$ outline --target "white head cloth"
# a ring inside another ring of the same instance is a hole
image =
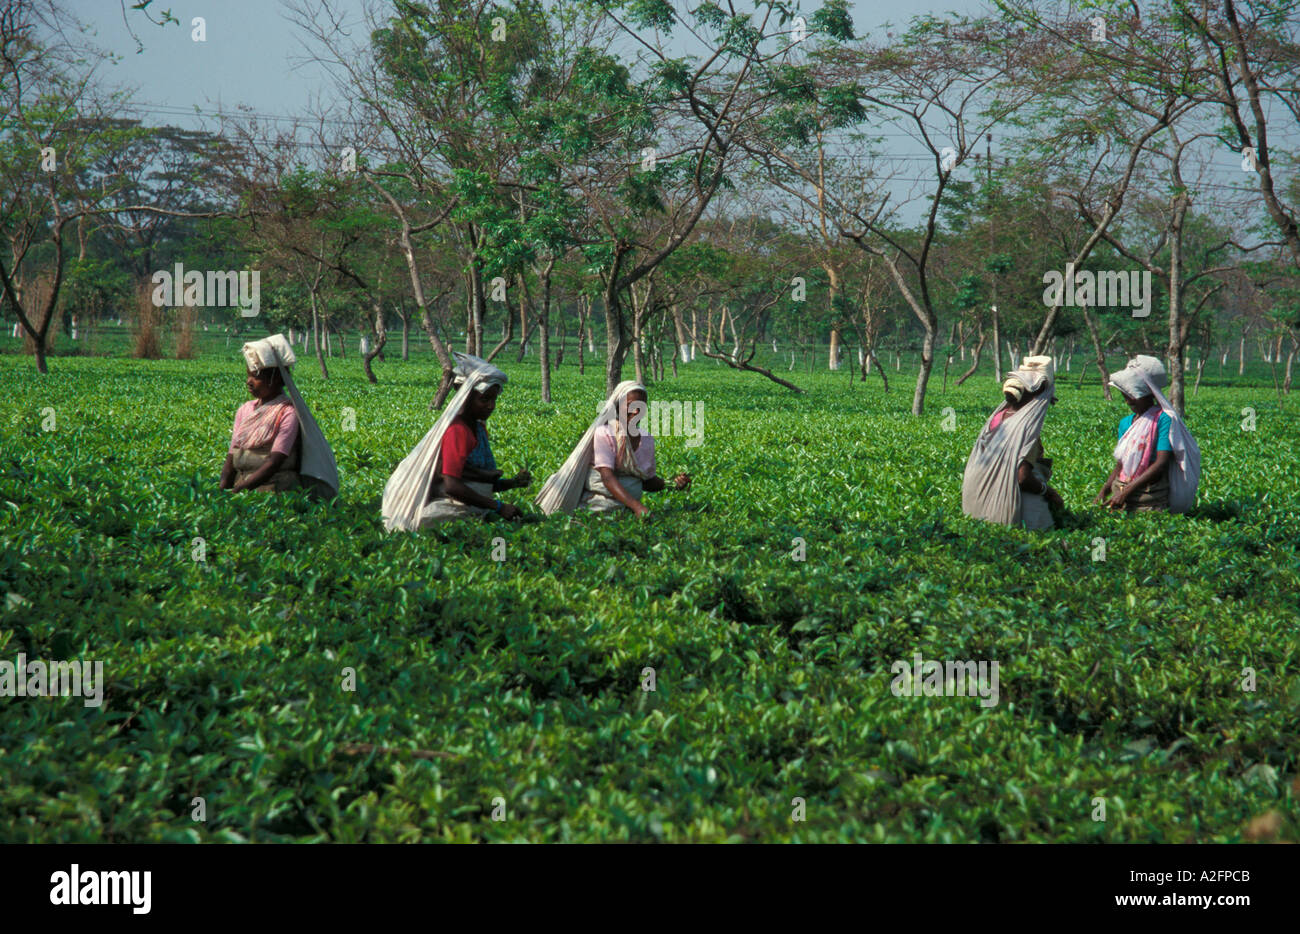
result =
[[[1111,375],[1110,383],[1130,398],[1139,399],[1151,394],[1162,411],[1170,420],[1169,436],[1172,458],[1169,470],[1169,510],[1173,513],[1185,513],[1194,506],[1198,489],[1201,464],[1199,447],[1180,416],[1161,390],[1166,382],[1166,370],[1157,358],[1139,354],[1130,361],[1125,369]]]
[[[454,369],[453,384],[458,390],[464,382],[477,372],[478,376],[476,392],[484,392],[492,386],[504,387],[508,381],[508,376],[501,370],[485,360],[476,356],[458,352],[454,352],[457,363]]]
[[[1022,525],[1022,501],[1017,476],[1020,463],[1030,455],[1039,439],[1047,410],[1054,393],[1054,370],[1050,358],[1030,357],[1010,375],[1026,387],[1027,393],[1017,410],[1003,417],[996,431],[989,431],[993,418],[1008,407],[1005,401],[997,407],[983,427],[966,464],[962,489],[962,508],[966,515],[1009,526]]]
[[[340,486],[336,462],[332,449],[293,381],[290,368],[296,361],[292,347],[283,334],[276,334],[260,340],[246,343],[241,347],[247,368],[254,371],[278,367],[282,375],[286,391],[294,407],[299,423],[299,436],[302,444],[300,474],[314,479],[327,488],[329,497],[336,496]]]
[[[1125,368],[1110,375],[1110,385],[1118,389],[1130,398],[1138,399],[1152,394],[1148,387],[1148,382],[1162,388],[1166,382],[1166,371],[1160,360],[1148,355],[1137,355],[1129,361]]]
[[[547,515],[557,512],[571,513],[576,509],[593,461],[593,441],[596,430],[601,426],[619,418],[621,401],[633,390],[645,391],[645,386],[634,381],[625,381],[618,384],[560,469],[549,477],[535,499],[536,505]]]
[[[382,501],[383,524],[386,531],[412,531],[418,527],[419,516],[438,465],[442,439],[447,429],[463,410],[471,392],[483,392],[493,385],[505,385],[507,375],[494,366],[470,355],[456,354],[461,360],[456,369],[458,390],[428,432],[393,472],[385,486]]]

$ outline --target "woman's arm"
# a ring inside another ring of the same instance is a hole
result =
[[[1030,465],[1027,461],[1022,461],[1018,467],[1017,484],[1022,492],[1044,495],[1047,489],[1047,484],[1035,476]]]
[[[220,489],[225,490],[230,489],[234,482],[236,472],[233,466],[233,454],[228,452],[222,467],[220,477]]]
[[[1094,502],[1100,504],[1104,502],[1109,494],[1118,476],[1120,469],[1120,465],[1117,460],[1115,465],[1102,486]]]
[[[639,516],[648,514],[648,509],[641,503],[630,496],[618,481],[614,471],[607,467],[596,467],[601,479],[611,497],[630,509]]]
[[[1047,501],[1063,506],[1063,501],[1058,493],[1044,481],[1040,479],[1033,473],[1033,469],[1027,461],[1022,461],[1018,468],[1017,479],[1017,485],[1022,492],[1034,494],[1043,496]]]
[[[272,452],[265,463],[251,474],[244,480],[234,483],[231,489],[236,492],[256,487],[261,485],[277,472],[287,459],[287,455],[280,452]]]
[[[1166,467],[1172,455],[1172,451],[1157,451],[1155,457],[1147,469],[1134,478],[1123,490],[1113,495],[1108,504],[1113,507],[1121,507],[1129,496],[1139,491],[1157,478]]]
[[[659,492],[667,488],[667,482],[659,476],[655,476],[644,482],[643,489],[649,492]],[[676,475],[673,479],[673,487],[676,491],[680,491],[688,489],[691,483],[691,477],[684,472]]]
[[[526,470],[520,470],[514,478],[504,478],[499,476],[493,481],[493,491],[499,491],[520,488],[525,488],[529,486],[531,482],[531,474]]]

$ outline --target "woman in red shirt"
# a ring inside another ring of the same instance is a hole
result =
[[[456,382],[458,390],[428,433],[398,466],[385,486],[382,508],[384,526],[388,531],[421,529],[450,520],[481,517],[494,513],[511,520],[523,515],[517,507],[494,499],[495,491],[527,487],[532,481],[528,470],[521,470],[512,478],[504,478],[493,459],[485,423],[492,414],[507,377],[504,372],[477,357],[457,353]]]
[[[491,450],[485,423],[493,412],[502,387],[495,383],[470,393],[460,413],[448,426],[442,440],[439,466],[430,484],[426,518],[438,521],[486,514],[489,509],[507,519],[519,518],[522,514],[518,507],[495,499],[492,494],[498,491],[526,487],[532,482],[528,470],[522,470],[508,480],[496,466]]]

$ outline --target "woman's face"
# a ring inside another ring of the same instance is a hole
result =
[[[256,398],[263,401],[273,398],[281,391],[283,385],[279,377],[278,369],[269,368],[258,371],[247,370],[246,384],[251,394]]]
[[[648,410],[648,400],[646,391],[637,389],[627,393],[624,400],[626,408],[626,420],[628,425],[641,425],[640,421]]]
[[[493,385],[483,392],[471,392],[467,405],[471,418],[482,421],[490,417],[493,412],[501,390],[500,385]]]
[[[1138,398],[1131,397],[1125,393],[1122,393],[1126,402],[1132,411],[1136,414],[1140,414],[1150,407],[1153,398],[1149,395]]]

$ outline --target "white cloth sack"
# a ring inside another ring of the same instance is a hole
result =
[[[996,431],[990,432],[991,419],[1007,407],[1005,400],[986,421],[967,462],[962,485],[962,509],[966,515],[1007,526],[1021,526],[1025,521],[1022,497],[1017,480],[1019,464],[1031,455],[1039,439],[1053,391],[1051,372],[1023,366],[1013,373],[1034,395],[1016,411],[1004,417]],[[1040,526],[1040,517],[1035,515],[1033,525]]]
[[[491,385],[504,385],[508,378],[502,371],[480,359],[469,355],[456,354],[460,362],[456,369],[459,388],[426,435],[397,467],[387,482],[383,494],[381,509],[385,531],[414,531],[420,527],[426,497],[439,462],[442,439],[447,429],[460,414],[471,392],[484,390]]]
[[[492,510],[463,503],[449,496],[441,496],[425,504],[420,510],[417,528],[424,529],[443,523],[483,517]],[[492,483],[467,481],[466,485],[472,490],[487,497],[493,497]]]
[[[585,508],[597,513],[626,511],[626,507],[608,492],[599,473],[592,468],[589,473],[579,500],[579,508]],[[642,501],[644,488],[642,479],[635,476],[618,476],[618,482],[629,497],[638,502]]]
[[[549,477],[535,498],[535,503],[547,516],[556,512],[571,513],[577,508],[586,484],[593,460],[593,441],[596,429],[619,416],[619,405],[623,398],[633,390],[645,391],[645,387],[634,381],[624,381],[618,384],[560,469]]]
[[[297,388],[290,371],[296,360],[292,347],[282,333],[244,344],[241,351],[250,370],[259,370],[274,366],[279,368],[299,422],[299,434],[302,444],[300,474],[314,479],[327,488],[329,497],[337,496],[340,485],[336,461],[332,449]]]
[[[1169,511],[1173,513],[1185,513],[1194,506],[1199,482],[1201,462],[1199,448],[1180,416],[1160,390],[1166,380],[1165,368],[1158,358],[1147,355],[1136,355],[1123,369],[1111,375],[1110,383],[1132,399],[1145,397],[1144,387],[1153,395],[1162,412],[1170,418],[1170,443],[1172,455],[1169,471]]]
[[[1157,385],[1144,375],[1145,380],[1161,409],[1170,419],[1170,441],[1172,456],[1169,471],[1169,512],[1174,513],[1185,513],[1195,505],[1201,469],[1201,459],[1198,445],[1183,421]]]

